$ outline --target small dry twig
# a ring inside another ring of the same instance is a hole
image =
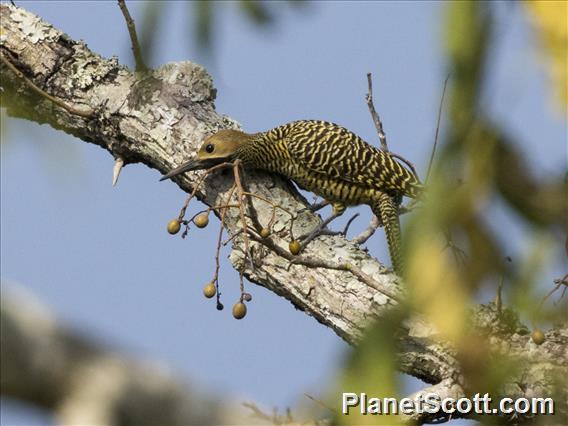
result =
[[[343,231],[340,233],[344,236],[346,236],[349,228],[353,222],[360,214],[358,213],[356,213],[349,219],[345,226]]]
[[[224,241],[223,241],[222,245],[225,246],[227,245],[235,239],[241,234],[242,234],[243,230],[241,229],[237,231],[231,236],[227,239]]]
[[[563,286],[564,286],[564,288],[561,294],[560,298],[564,297],[565,294],[568,289],[568,273],[561,278],[554,279],[553,284],[554,282],[554,287],[546,294],[542,300],[539,305],[539,309],[543,306],[547,299],[549,298]]]
[[[228,168],[233,166],[233,164],[229,162],[225,162],[218,165],[214,166],[209,169],[205,170],[198,180],[195,184],[194,188],[191,193],[187,197],[181,210],[178,219],[180,221],[182,221],[185,214],[190,201],[194,198],[201,184],[205,179],[208,175],[214,171],[224,168]]]
[[[133,54],[135,59],[135,70],[138,72],[147,72],[148,68],[144,61],[142,53],[138,39],[134,21],[131,16],[124,0],[118,0],[118,4],[121,10],[126,22],[131,41]]]
[[[350,241],[355,244],[360,245],[366,242],[375,232],[378,228],[382,226],[382,223],[379,218],[374,214],[371,221],[366,229]]]
[[[405,163],[411,170],[416,177],[418,177],[414,164],[402,156],[398,154],[390,152],[388,148],[387,140],[386,135],[384,131],[382,122],[375,108],[373,98],[372,77],[372,73],[367,73],[368,88],[368,92],[366,96],[366,101],[371,115],[377,131],[381,146],[382,150],[389,153],[393,157],[398,159]]]
[[[321,406],[325,408],[331,412],[335,414],[340,414],[338,411],[324,402],[314,397],[309,394],[304,392],[304,396]]]
[[[216,291],[216,295],[217,309],[222,311],[223,306],[220,300],[220,295],[219,284],[218,280],[220,267],[220,260],[219,262],[221,246],[222,238],[224,230],[224,225],[225,217],[228,207],[223,207],[225,208],[221,208],[220,215],[220,224],[216,249],[215,260],[215,271],[213,281],[215,285]],[[230,203],[229,202],[235,190],[236,185],[233,184],[226,199],[226,203]]]
[[[443,90],[442,95],[440,101],[438,112],[437,123],[435,134],[435,138],[430,158],[426,176],[425,183],[427,183],[429,179],[432,165],[437,147],[440,126],[443,107],[444,100],[447,86],[450,76],[450,74],[448,74],[444,82]]]
[[[368,88],[368,92],[366,96],[366,101],[371,115],[377,131],[381,146],[382,150],[389,153],[393,157],[400,160],[406,164],[411,170],[414,175],[418,178],[418,174],[415,167],[413,163],[405,158],[399,154],[394,153],[389,151],[387,141],[386,135],[384,131],[382,122],[375,108],[373,100],[372,75],[371,73],[367,73]]]
[[[241,162],[237,159],[233,164],[233,168],[235,183],[237,188],[238,196],[239,216],[240,214],[241,225],[244,229],[243,236],[243,240],[247,259],[249,260],[250,264],[251,270],[255,269],[254,263],[252,258],[252,254],[250,250],[248,234],[248,226],[246,220],[245,209],[244,204],[246,196],[244,192],[240,176],[240,172]]]
[[[494,301],[497,312],[500,314],[502,313],[502,291],[504,278],[502,274],[496,293],[496,295]]]
[[[419,178],[418,174],[414,165],[411,161],[408,160],[404,157],[399,154],[393,153],[394,152],[389,152],[392,158],[393,157],[398,159],[405,163],[411,170],[413,174],[414,174],[416,178]]]
[[[445,233],[446,240],[446,244],[442,250],[450,249],[454,257],[457,264],[461,266],[465,265],[467,260],[467,256],[466,252],[454,243],[451,233],[448,229]]]
[[[25,82],[34,92],[47,99],[56,105],[62,108],[71,114],[86,118],[93,118],[96,112],[88,106],[86,109],[78,109],[49,94],[40,88],[27,77],[2,53],[0,56],[1,61],[15,74]]]
[[[242,404],[245,408],[249,408],[252,412],[252,416],[260,419],[268,421],[272,423],[273,423],[274,417],[265,413],[255,404],[251,402],[243,402]]]
[[[367,228],[357,236],[350,240],[354,244],[360,245],[364,243],[375,233],[378,228],[383,226],[381,219],[374,214]],[[401,205],[399,208],[399,216],[410,212],[414,210],[418,207],[419,200],[413,198],[409,203],[405,205]]]
[[[366,96],[366,100],[367,104],[378,134],[382,150],[388,152],[389,152],[386,136],[384,132],[382,122],[375,108],[373,100],[372,75],[371,73],[367,73],[368,88],[368,92]]]
[[[272,211],[271,218],[267,226],[268,230],[273,226],[276,219],[276,209],[279,209],[290,215],[290,228],[289,230],[291,238],[293,239],[293,233],[292,229],[294,220],[296,219],[296,215],[295,215],[289,210],[276,203],[273,202],[264,197],[258,195],[244,190],[243,195],[255,198],[264,202],[272,206]]]
[[[277,409],[273,408],[272,414],[270,415],[261,410],[255,403],[251,402],[243,402],[242,405],[252,411],[251,416],[268,422],[275,425],[280,426],[295,423],[290,409],[287,407],[286,412],[284,415],[279,415]]]

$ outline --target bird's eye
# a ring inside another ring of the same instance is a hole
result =
[[[212,153],[214,150],[214,146],[213,144],[209,144],[205,147],[205,151],[208,153]]]

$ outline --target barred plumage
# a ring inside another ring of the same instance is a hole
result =
[[[208,167],[217,162],[239,158],[246,167],[261,169],[283,175],[295,181],[299,186],[324,198],[333,204],[334,217],[341,215],[347,206],[367,204],[383,223],[394,269],[402,273],[402,262],[400,248],[400,231],[398,207],[403,196],[416,197],[422,189],[419,179],[388,153],[370,145],[353,133],[336,124],[318,120],[300,120],[283,125],[263,133],[249,134],[233,130],[223,130],[207,138],[199,151],[197,159],[187,163],[167,174],[164,178],[189,170]]]

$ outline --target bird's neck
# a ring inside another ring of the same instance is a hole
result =
[[[272,170],[271,164],[275,153],[274,147],[279,142],[278,135],[274,133],[275,128],[269,131],[253,134],[247,134],[248,140],[240,145],[236,153],[236,158],[240,159],[245,165],[250,167],[267,170]]]

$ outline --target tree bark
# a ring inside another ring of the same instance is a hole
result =
[[[214,104],[216,91],[210,77],[204,68],[189,61],[166,64],[146,74],[135,74],[119,64],[116,59],[107,60],[90,51],[84,43],[75,41],[29,12],[8,4],[1,4],[0,11],[2,24],[0,38],[3,102],[9,115],[51,125],[84,141],[96,144],[126,164],[140,163],[164,173],[185,161],[195,152],[205,136],[223,128],[239,128],[237,121],[216,112]],[[270,247],[256,241],[251,241],[255,267],[253,271],[244,260],[243,240],[239,235],[234,239],[230,259],[235,268],[243,272],[248,279],[291,301],[293,305],[333,330],[349,344],[357,343],[368,323],[382,316],[404,297],[404,290],[398,278],[375,258],[340,236],[321,237],[310,243],[300,258],[317,259],[318,267],[292,263],[286,255],[289,238],[285,229],[289,216],[278,212]],[[548,331],[544,345],[536,346],[531,340],[527,329],[516,320],[506,321],[493,305],[480,306],[472,313],[476,330],[489,337],[495,349],[529,361],[521,376],[513,378],[507,392],[508,396],[546,395],[553,387],[555,375],[568,373],[566,361],[568,337],[567,328]],[[466,395],[463,379],[455,353],[449,346],[436,340],[436,331],[420,320],[408,320],[401,335],[400,370],[434,385],[443,382],[447,393]],[[314,227],[319,219],[309,212],[298,213],[308,204],[285,180],[276,176],[247,171],[246,182],[250,191],[267,198],[298,214],[293,233],[299,236]],[[198,199],[210,206],[222,204],[232,183],[232,176],[219,173],[207,178],[197,192]],[[237,209],[229,209],[225,220],[227,232],[232,236],[241,229]],[[273,208],[259,200],[252,200],[260,223],[268,224]],[[174,178],[181,190],[192,191],[200,173],[192,173]],[[26,79],[43,91],[69,105],[66,110],[36,92]],[[19,75],[8,65],[7,60],[25,76]]]

